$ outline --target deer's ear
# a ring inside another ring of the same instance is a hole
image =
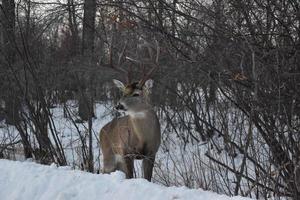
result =
[[[144,88],[147,90],[151,89],[153,86],[154,81],[151,79],[150,79],[146,81],[144,85]]]
[[[113,78],[113,82],[117,88],[118,88],[122,91],[124,91],[125,87],[125,86],[121,81],[114,79]]]

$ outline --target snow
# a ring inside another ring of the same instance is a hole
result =
[[[153,171],[153,182],[165,186],[186,186],[190,188],[199,188],[209,189],[222,194],[232,194],[236,186],[236,175],[225,169],[221,168],[209,159],[206,155],[208,154],[231,167],[239,171],[243,158],[243,154],[236,153],[237,155],[233,161],[227,156],[228,152],[224,150],[224,145],[223,138],[216,135],[208,141],[198,143],[191,140],[188,144],[185,140],[190,134],[179,127],[175,129],[167,125],[164,114],[159,113],[160,117],[162,136],[162,142],[159,150],[156,156],[156,160]],[[58,105],[51,109],[53,124],[57,132],[57,136],[61,141],[68,164],[73,169],[82,169],[83,158],[81,149],[82,145],[79,135],[80,134],[87,139],[88,127],[87,123],[72,123],[78,118],[77,113],[78,107],[76,101],[71,100],[66,103],[71,117],[65,118],[63,112],[63,105]],[[113,118],[112,102],[107,103],[99,102],[95,106],[95,110],[96,118],[93,119],[93,139],[94,161],[95,171],[103,171],[103,162],[102,153],[100,149],[98,136],[100,129]],[[0,145],[13,143],[21,139],[16,127],[7,125],[3,122],[0,122]],[[18,143],[5,152],[5,157],[14,160],[24,160],[22,144]],[[237,144],[241,138],[236,136],[235,123],[242,123],[243,117],[236,119],[230,116],[236,110],[232,109],[225,112],[229,122],[228,126],[232,133],[231,137],[236,139]],[[250,193],[255,197],[255,191],[246,179],[241,179],[241,185],[243,193]],[[254,166],[251,162],[248,162],[245,170],[249,177],[256,180],[256,172]],[[142,177],[141,161],[136,159],[134,177]],[[179,117],[173,114],[172,108],[168,108],[169,116],[176,116],[172,119],[175,125],[180,123]],[[28,128],[33,148],[38,146],[32,130]],[[260,144],[259,153],[253,152],[259,155],[268,155],[268,151]],[[183,113],[181,117],[191,118],[189,113]],[[261,163],[268,168],[268,161],[260,160]],[[196,137],[195,127],[191,126],[190,130]],[[240,134],[247,136],[247,125],[246,123],[244,134]],[[222,128],[222,123],[216,126]],[[186,119],[187,123],[190,119]],[[255,140],[259,141],[259,138]],[[216,144],[218,148],[215,148]],[[52,140],[51,134],[50,139]]]
[[[148,182],[144,179],[125,179],[125,175],[121,172],[115,172],[111,174],[93,174],[77,170],[71,170],[70,167],[58,167],[54,164],[47,166],[25,161],[26,162],[3,160],[0,159],[0,200],[7,200],[79,200],[83,199],[96,200],[106,199],[113,200],[119,200],[123,199],[130,200],[145,200],[149,199],[154,200],[165,200],[186,199],[191,200],[195,199],[200,200],[246,200],[249,198],[237,197],[230,197],[199,189],[189,189],[185,187],[167,187]]]

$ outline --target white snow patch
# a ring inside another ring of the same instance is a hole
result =
[[[93,174],[76,170],[71,170],[66,167],[56,167],[55,165],[47,166],[29,162],[24,162],[4,160],[0,160],[0,199],[3,200],[63,200],[82,200],[86,199],[93,200],[99,200],[103,199],[114,200],[119,200],[123,199],[130,200],[145,200],[149,199],[154,200],[173,200],[177,199],[198,200],[246,200],[249,198],[237,197],[230,197],[199,189],[189,189],[185,187],[166,187],[151,183],[143,179],[134,179],[126,180],[124,174],[120,172],[115,172],[111,174]]]

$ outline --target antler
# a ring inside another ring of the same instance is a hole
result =
[[[154,61],[151,63],[152,67],[146,74],[144,73],[143,77],[140,81],[139,84],[140,88],[141,86],[142,88],[145,83],[150,77],[153,73],[159,66],[159,62],[160,48],[157,40],[155,40],[156,46],[156,55]],[[151,60],[153,60],[153,50],[150,45],[149,43],[145,43],[146,48],[147,47],[149,55]]]
[[[128,71],[121,67],[121,65],[125,62],[122,62],[125,52],[127,48],[127,41],[124,45],[121,52],[118,57],[118,62],[116,67],[113,63],[112,46],[112,42],[110,43],[109,56],[109,67],[121,73],[125,73],[126,75],[126,82],[129,83],[130,83],[130,71]],[[125,60],[126,62],[126,57]]]
[[[112,47],[112,43],[110,43],[109,54],[109,62],[108,64],[104,64],[103,66],[108,67],[118,72],[127,74],[126,75],[126,80],[127,84],[131,83],[131,78],[132,66],[129,66],[129,70],[127,70],[121,67],[122,64],[127,61],[127,60],[133,62],[131,63],[141,64],[152,65],[152,68],[146,74],[144,71],[144,74],[142,78],[138,83],[138,85],[140,88],[144,86],[145,83],[159,66],[159,62],[160,48],[157,40],[155,40],[156,48],[156,49],[149,43],[145,41],[143,45],[140,46],[145,47],[146,47],[150,58],[148,63],[148,59],[143,61],[132,58],[124,55],[126,51],[127,47],[127,41],[123,47],[121,52],[118,57],[118,61],[117,65],[114,65],[113,62]],[[153,53],[154,52],[155,52],[156,50],[156,54],[154,58]],[[121,61],[126,60],[123,62]]]

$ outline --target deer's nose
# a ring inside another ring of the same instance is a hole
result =
[[[125,108],[122,104],[118,103],[115,107],[116,110],[125,110]]]

